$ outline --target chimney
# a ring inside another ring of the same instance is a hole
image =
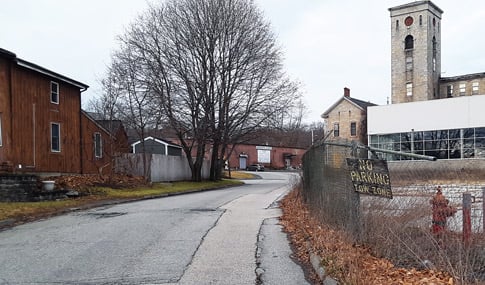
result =
[[[350,97],[350,89],[346,87],[344,87],[344,97]]]

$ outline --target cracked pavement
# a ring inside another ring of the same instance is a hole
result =
[[[304,277],[303,270],[290,257],[292,253],[285,235],[277,223],[280,211],[274,203],[288,191],[290,177],[295,174],[279,172],[260,173],[263,179],[250,180],[243,186],[104,207],[71,213],[45,220],[19,226],[0,232],[0,284],[241,284],[308,284]]]

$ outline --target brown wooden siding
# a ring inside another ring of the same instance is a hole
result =
[[[90,174],[107,174],[111,173],[112,167],[111,163],[112,159],[111,146],[116,144],[111,142],[115,138],[111,138],[109,134],[97,124],[86,116],[83,112],[82,114],[82,134],[84,138],[82,143],[83,161],[83,173]],[[95,133],[101,134],[102,140],[102,157],[100,158],[95,157],[94,148],[94,137]]]
[[[45,172],[80,173],[81,169],[80,150],[80,109],[80,90],[76,87],[21,67],[17,67],[12,70],[12,93],[11,97],[12,103],[12,153],[11,160],[15,166],[21,165],[26,171]],[[51,123],[60,123],[61,151],[57,153],[51,151],[51,144],[50,133]],[[59,84],[59,104],[50,103],[50,86],[52,80]]]
[[[0,146],[0,164],[9,160],[8,151],[10,143],[10,100],[9,91],[10,87],[9,72],[9,67],[10,65],[8,61],[0,57],[0,118],[2,126],[1,134],[2,138],[2,146]]]

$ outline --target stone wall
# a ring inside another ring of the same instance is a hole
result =
[[[19,174],[0,174],[0,201],[12,202],[29,201],[33,201],[36,193],[40,191],[39,190],[37,184],[37,176],[33,175]]]

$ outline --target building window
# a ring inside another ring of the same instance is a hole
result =
[[[334,129],[333,127],[334,137],[339,137],[339,123],[334,123]]]
[[[58,123],[51,123],[51,151],[54,152],[59,152],[61,151],[61,147],[60,142],[61,144],[60,137],[60,124]]]
[[[369,138],[371,148],[372,147],[412,153],[433,156],[439,159],[462,159],[485,158],[485,126],[478,128],[453,129],[435,130],[431,130],[420,132],[396,133],[392,134],[372,135]],[[412,158],[405,156],[401,156],[397,154],[382,154],[381,157],[390,160],[408,160]]]
[[[466,95],[466,84],[464,83],[460,83],[459,86],[459,95],[462,96]]]
[[[408,49],[413,49],[414,47],[414,41],[413,36],[409,35],[407,37],[406,35],[405,42],[405,47],[406,51]]]
[[[59,104],[59,87],[58,83],[51,81],[51,103],[58,104]]]
[[[350,127],[350,132],[351,136],[356,136],[357,134],[357,127],[356,122],[351,122]]]
[[[422,15],[419,15],[419,24],[421,27],[422,23]]]
[[[453,85],[447,85],[447,97],[452,97],[453,95]]]
[[[411,83],[407,83],[406,86],[406,95],[408,96],[412,96],[413,94],[413,84]]]
[[[479,94],[479,82],[473,82],[472,85],[472,95],[476,95]]]
[[[433,63],[433,72],[437,71],[436,70],[436,66],[437,50],[437,42],[435,37],[433,37],[432,41],[433,55],[433,59],[432,57]]]
[[[399,28],[399,20],[396,20],[396,26],[395,27],[397,31]]]
[[[102,138],[100,133],[94,133],[94,153],[96,158],[101,158],[102,156]]]
[[[411,56],[407,56],[406,59],[406,71],[412,71],[413,69],[413,57]]]

